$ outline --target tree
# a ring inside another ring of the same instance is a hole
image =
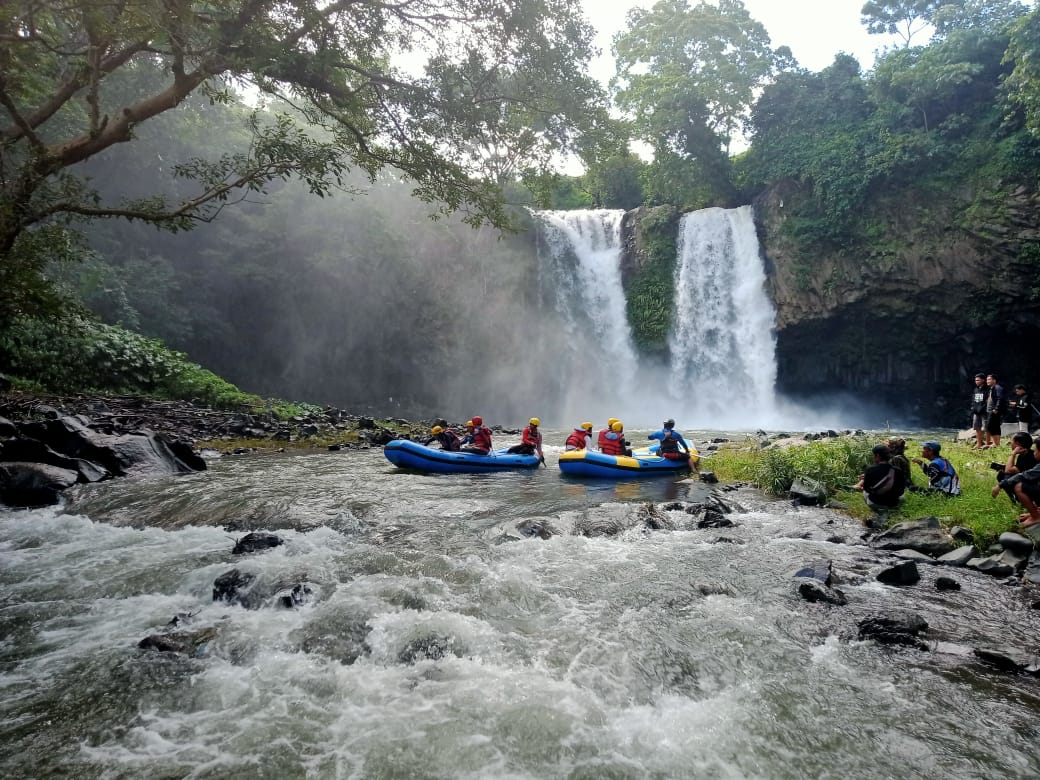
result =
[[[296,176],[317,196],[329,193],[352,167],[371,175],[390,166],[412,181],[415,195],[445,212],[462,212],[469,223],[508,224],[496,180],[485,175],[489,167],[500,179],[518,170],[547,171],[557,151],[569,151],[605,111],[601,90],[585,73],[593,31],[570,0],[403,0],[198,0],[9,0],[0,7],[0,281],[9,314],[27,307],[46,286],[40,276],[46,260],[61,251],[76,255],[63,228],[75,220],[112,217],[142,220],[176,231],[213,218],[229,203],[274,181]],[[140,126],[200,94],[218,108],[232,103],[234,87],[293,106],[295,111],[268,112],[262,99],[247,121],[251,139],[247,148],[212,159],[192,157],[170,166],[180,184],[170,192],[114,203],[104,201],[79,172],[81,164],[133,140]],[[482,152],[473,141],[486,138]]]
[[[1022,17],[1012,26],[1010,42],[1005,55],[1005,62],[1013,65],[1013,69],[1005,82],[1004,87],[1011,101],[1022,109],[1024,115],[1026,128],[1036,137],[1040,138],[1040,9]]]
[[[861,7],[861,21],[871,34],[892,34],[902,38],[906,47],[910,46],[912,38],[930,26],[934,12],[948,0],[869,0]]]
[[[1028,12],[1028,7],[1018,0],[945,0],[935,11],[931,21],[935,28],[937,37],[944,37],[957,30],[977,29],[990,30],[1003,30],[1015,20]]]
[[[626,29],[615,37],[613,47],[617,62],[617,75],[614,81],[619,107],[632,113],[638,128],[647,136],[660,129],[652,120],[656,107],[664,103],[676,104],[675,96],[699,112],[702,106],[706,113],[702,120],[708,130],[719,137],[722,146],[726,147],[745,121],[757,89],[773,72],[778,60],[764,27],[750,17],[741,0],[719,0],[717,7],[702,0],[693,8],[684,0],[661,0],[649,10],[638,8],[629,11]]]

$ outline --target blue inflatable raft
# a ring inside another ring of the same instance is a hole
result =
[[[651,453],[649,449],[645,448],[634,452],[632,456],[622,456],[606,455],[596,450],[573,450],[562,453],[559,458],[559,468],[564,475],[610,479],[626,479],[670,475],[689,471],[699,461],[699,455],[691,448],[691,459],[682,461],[670,460]]]
[[[408,440],[394,440],[385,445],[384,454],[389,461],[398,467],[433,473],[486,473],[506,470],[533,469],[538,467],[539,459],[537,455],[508,454],[505,449],[496,450],[485,456],[463,452],[452,452],[430,447]]]

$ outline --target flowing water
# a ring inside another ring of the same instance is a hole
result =
[[[1004,642],[1034,649],[1040,624],[1027,593],[981,576],[945,569],[964,584],[960,593],[938,593],[932,566],[914,588],[887,588],[873,580],[881,559],[857,541],[862,529],[827,510],[769,501],[747,488],[717,494],[734,505],[734,527],[698,529],[681,507],[708,499],[710,486],[668,478],[640,483],[585,483],[561,479],[550,451],[549,468],[526,474],[424,476],[396,470],[375,450],[222,459],[208,471],[179,478],[116,481],[80,489],[69,508],[0,512],[0,777],[209,778],[917,778],[1034,777],[1040,775],[1040,687],[1034,679],[1003,676],[976,663],[967,648]],[[857,619],[911,611],[928,619],[931,652],[889,648],[855,640]],[[817,559],[832,559],[850,603],[846,608],[807,604],[795,592],[792,572]],[[192,614],[188,627],[216,629],[195,658],[138,649],[136,644],[180,613]],[[271,598],[250,608],[212,601],[213,580],[233,568],[255,575]],[[250,529],[274,529],[286,543],[262,553],[232,556],[232,539]],[[640,519],[652,501],[675,530],[650,530]],[[277,598],[295,583],[310,591],[303,603],[287,609]],[[520,532],[524,526],[558,531],[548,539]]]
[[[679,260],[676,273],[676,324],[670,339],[672,386],[689,387],[703,399],[702,411],[718,425],[768,425],[776,421],[775,395],[776,367],[774,326],[776,313],[765,289],[766,277],[750,205],[734,209],[711,208],[686,214],[681,220],[679,234]]]

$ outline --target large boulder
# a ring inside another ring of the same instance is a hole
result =
[[[59,502],[61,492],[77,482],[78,474],[74,471],[43,463],[12,462],[14,463],[0,463],[0,502],[15,507],[34,507],[52,505]]]
[[[92,483],[112,477],[108,470],[98,464],[79,458],[72,458],[56,452],[42,442],[24,437],[16,437],[0,443],[0,462],[27,462],[44,463],[77,472],[79,483]]]
[[[926,517],[915,520],[899,523],[877,535],[870,544],[878,549],[889,550],[912,549],[932,557],[944,555],[959,547],[953,538],[943,530],[938,519],[934,517]]]
[[[18,426],[22,436],[42,442],[53,451],[68,457],[82,459],[98,464],[116,476],[147,474],[176,474],[199,470],[199,464],[189,465],[176,455],[165,438],[148,430],[120,435],[111,435],[99,433],[87,427],[81,419],[65,416],[57,419],[23,423]]]
[[[895,618],[880,616],[868,618],[858,623],[858,635],[861,640],[872,639],[880,643],[907,646],[925,650],[929,649],[926,643],[918,635],[928,630],[928,623],[918,615],[911,614],[904,617]]]

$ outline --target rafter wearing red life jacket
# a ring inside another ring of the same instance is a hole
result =
[[[597,441],[597,447],[602,451],[604,447],[604,443],[608,441],[607,436],[613,432],[608,428],[604,428],[598,432]]]
[[[623,433],[618,433],[610,432],[610,437],[603,437],[600,445],[600,449],[603,454],[608,455],[620,456],[625,454],[625,449],[623,441]]]
[[[586,439],[591,440],[592,434],[583,428],[575,428],[568,437],[565,443],[565,449],[569,450],[586,449],[587,445]]]

